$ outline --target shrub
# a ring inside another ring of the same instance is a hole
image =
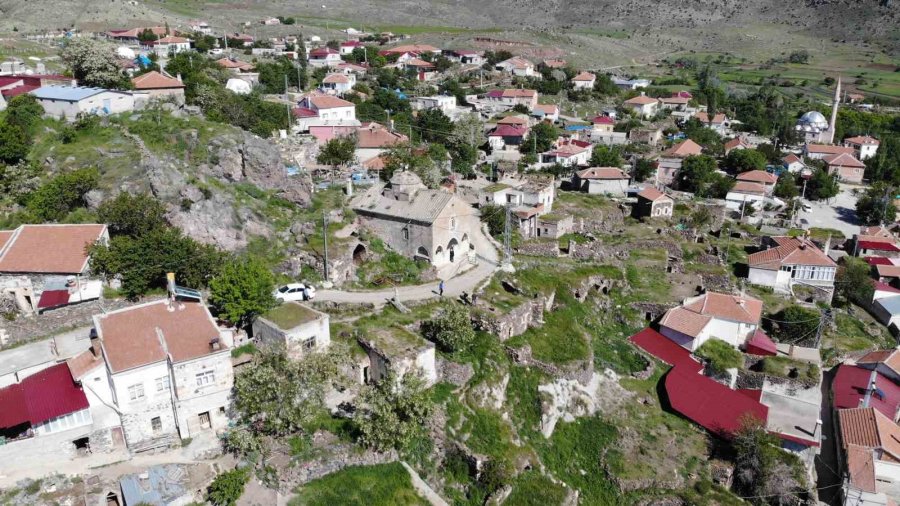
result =
[[[207,501],[217,506],[234,506],[243,493],[245,486],[250,479],[250,475],[247,468],[241,468],[225,472],[217,476],[209,486],[207,492]]]
[[[469,313],[463,306],[455,305],[449,305],[440,316],[430,321],[423,322],[422,331],[425,337],[434,342],[443,350],[449,352],[462,351],[470,347],[475,338],[475,332],[472,326]]]
[[[740,368],[743,364],[743,355],[737,350],[723,341],[714,338],[709,340],[699,347],[695,353],[699,357],[707,361],[710,368],[716,373],[724,373],[727,369],[736,368]]]
[[[28,196],[27,209],[38,218],[44,221],[59,221],[73,209],[84,205],[84,196],[96,187],[99,180],[99,172],[93,168],[85,168],[56,176]]]

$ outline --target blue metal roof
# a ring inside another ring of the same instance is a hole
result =
[[[879,298],[876,302],[880,305],[891,315],[896,315],[900,314],[900,296],[894,296],[880,299]]]
[[[564,130],[571,131],[582,131],[591,128],[590,126],[586,125],[567,125]]]
[[[90,97],[106,91],[112,91],[100,88],[61,86],[43,86],[31,92],[37,99],[58,100],[76,102]]]
[[[186,472],[181,466],[169,464],[152,466],[145,473],[127,475],[121,478],[119,482],[125,505],[144,504],[155,506],[165,506],[188,494],[183,484],[187,478]]]

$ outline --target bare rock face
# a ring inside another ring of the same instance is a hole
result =
[[[247,237],[239,226],[231,202],[227,201],[222,194],[215,194],[211,198],[191,204],[189,208],[181,207],[174,209],[168,213],[167,218],[172,225],[178,227],[187,235],[202,243],[213,244],[227,251],[234,251],[247,245]]]

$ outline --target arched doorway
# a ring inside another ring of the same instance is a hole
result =
[[[455,261],[455,255],[457,247],[459,243],[454,237],[450,241],[447,248],[449,255],[449,260],[451,263]]]
[[[358,244],[353,252],[353,261],[354,265],[359,265],[363,263],[367,258],[367,251],[366,247],[362,244]]]
[[[435,263],[439,262],[443,260],[443,248],[439,245],[437,249],[436,249],[433,261]]]

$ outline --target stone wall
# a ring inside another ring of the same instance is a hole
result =
[[[523,255],[555,258],[561,256],[560,249],[557,241],[537,240],[533,240],[525,242],[515,249],[516,253]]]
[[[473,312],[472,321],[476,329],[483,330],[496,336],[502,341],[522,334],[530,327],[536,327],[543,324],[543,313],[551,309],[555,299],[555,292],[548,295],[538,295],[532,300],[526,301],[504,314],[496,314],[488,310],[483,309]]]
[[[315,460],[292,466],[280,470],[278,485],[279,490],[284,493],[291,493],[299,486],[351,466],[368,466],[395,462],[399,460],[398,455],[393,451],[381,453],[370,451],[360,452],[357,446],[345,444],[330,447],[325,455]]]
[[[92,325],[92,315],[100,313],[114,311],[134,304],[122,299],[110,300],[101,299],[67,306],[45,312],[39,315],[21,316],[12,321],[0,317],[0,329],[5,330],[10,344],[27,342],[53,334],[59,333],[72,328]]]
[[[526,366],[533,366],[554,377],[574,380],[584,385],[589,383],[594,374],[593,354],[589,359],[581,361],[576,361],[565,366],[560,366],[542,361],[534,358],[529,345],[525,345],[520,348],[504,347],[507,354],[515,364]]]

